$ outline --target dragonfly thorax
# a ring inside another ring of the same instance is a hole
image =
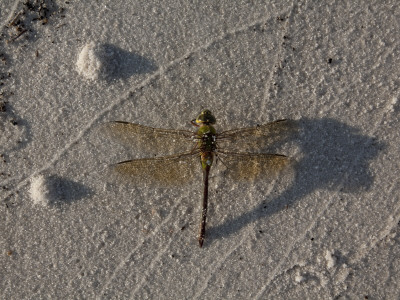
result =
[[[198,130],[197,135],[198,143],[198,147],[200,151],[201,160],[203,168],[204,169],[208,166],[212,165],[214,153],[216,149],[216,131],[214,127],[210,125],[208,125],[202,124]]]
[[[214,127],[210,125],[202,125],[197,132],[198,146],[201,152],[214,152],[216,148],[216,131]]]

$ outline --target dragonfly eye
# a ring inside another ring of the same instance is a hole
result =
[[[199,124],[214,124],[216,123],[216,119],[215,118],[212,114],[210,110],[203,110],[200,114],[196,120],[196,123]]]

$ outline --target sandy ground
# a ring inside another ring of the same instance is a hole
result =
[[[0,4],[1,37],[0,44],[1,91],[0,120],[0,236],[0,299],[399,299],[400,271],[399,133],[400,7],[398,1],[325,1],[212,1],[129,1],[29,1],[2,0]],[[122,146],[101,136],[101,124],[110,120],[122,120],[155,127],[194,130],[190,123],[204,107],[211,109],[217,119],[216,129],[252,126],[283,118],[294,119],[300,130],[298,134],[271,149],[291,157],[297,163],[281,176],[251,184],[231,180],[217,167],[210,178],[210,205],[205,245],[200,249],[196,241],[202,196],[201,171],[193,184],[167,187],[121,182],[107,175],[107,166],[120,161],[157,154],[141,151],[139,145]]]

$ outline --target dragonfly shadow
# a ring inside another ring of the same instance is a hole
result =
[[[271,200],[266,199],[253,209],[235,218],[217,226],[208,228],[207,240],[218,239],[237,232],[247,225],[256,221],[261,218],[265,218],[282,210],[316,190],[321,189],[351,193],[361,192],[367,190],[372,186],[374,178],[369,169],[369,164],[386,145],[373,137],[361,134],[360,130],[329,118],[322,119],[303,119],[298,121],[299,133],[292,141],[298,144],[303,155],[300,161],[295,164],[294,171],[294,179],[292,185],[277,197]]]

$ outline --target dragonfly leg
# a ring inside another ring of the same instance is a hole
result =
[[[190,152],[191,154],[195,154],[200,152],[197,144],[198,143],[194,144]]]
[[[216,162],[217,165],[218,161],[222,161],[221,162],[225,167],[227,167],[220,155],[219,154],[221,153],[215,152]]]
[[[200,127],[200,125],[196,123],[196,119],[195,119],[191,121],[191,123],[193,126]]]

